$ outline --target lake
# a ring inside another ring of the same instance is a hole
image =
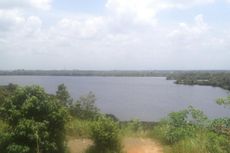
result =
[[[67,87],[72,97],[76,100],[79,96],[84,95],[91,91],[96,95],[97,99],[96,104],[102,112],[113,114],[122,120],[128,120],[136,118],[146,121],[157,121],[173,111],[177,111],[186,108],[191,105],[202,110],[211,118],[230,116],[230,110],[217,105],[215,102],[217,98],[229,96],[229,92],[218,87],[202,86],[195,85],[193,86],[174,84],[172,80],[167,80],[163,77],[98,77],[54,76],[0,76],[0,85],[6,85],[9,83],[13,83],[21,85],[30,85],[34,84],[41,85],[49,93],[55,93],[58,85],[64,83]]]

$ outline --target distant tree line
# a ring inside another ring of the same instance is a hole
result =
[[[230,72],[226,71],[215,71],[209,72],[201,71],[199,72],[175,73],[168,75],[167,78],[169,80],[176,80],[175,83],[178,84],[195,85],[207,85],[216,87],[220,87],[227,90],[230,90]]]
[[[141,71],[121,70],[123,71],[117,70],[106,71],[88,70],[15,70],[11,71],[0,71],[0,75],[25,75],[44,76],[121,76],[119,77],[126,76],[144,77],[153,76],[158,77],[163,76],[167,76],[168,73],[169,75],[169,71],[157,71],[145,70]]]

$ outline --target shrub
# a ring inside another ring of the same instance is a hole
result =
[[[193,136],[194,128],[193,126],[188,124],[187,119],[188,115],[188,111],[186,110],[183,111],[170,113],[169,116],[167,126],[168,126],[168,130],[166,131],[165,136],[166,142],[170,143],[171,144],[175,143],[187,137],[189,137]]]
[[[230,118],[218,118],[220,119],[216,119],[212,121],[209,127],[209,129],[219,134],[224,134],[229,136],[230,138]]]
[[[199,139],[196,137],[192,138],[187,138],[182,140],[175,144],[170,147],[172,148],[169,148],[168,152],[173,153],[208,153],[207,149],[206,148],[206,141],[202,139]]]
[[[138,119],[134,119],[130,121],[121,122],[120,124],[122,135],[128,136],[131,137],[129,136],[140,137],[145,136],[147,135],[147,131],[149,130],[144,129],[144,123],[139,121]]]
[[[121,144],[121,142],[119,134],[119,128],[118,124],[111,119],[109,118],[103,117],[99,117],[97,121],[92,125],[91,137],[94,142],[95,146],[88,151],[91,152],[96,152],[100,151],[100,153],[120,153],[122,149]]]
[[[208,138],[207,148],[210,153],[229,153],[230,151],[230,142],[229,137],[225,136],[226,135],[222,135],[212,132],[210,132],[207,134]]]
[[[90,137],[91,127],[94,123],[93,121],[84,120],[73,118],[68,122],[67,126],[66,124],[67,134],[72,137],[75,136],[73,137],[84,138],[88,138]]]
[[[229,126],[229,118],[219,119],[215,119],[209,126],[208,123],[209,123],[206,116],[202,112],[191,107],[187,109],[182,111],[170,113],[167,119],[160,122],[160,124],[155,127],[153,131],[153,136],[155,136],[162,142],[168,144],[167,152],[172,153],[230,153],[230,147]]]

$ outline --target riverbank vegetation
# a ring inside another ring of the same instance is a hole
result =
[[[81,97],[75,101],[71,98],[69,93],[64,84],[58,86],[56,94],[47,94],[44,89],[38,86],[29,86],[23,87],[11,84],[0,88],[0,153],[68,153],[69,151],[67,146],[68,140],[73,138],[78,139],[88,138],[92,140],[93,144],[87,149],[86,153],[120,153],[124,152],[122,141],[125,137],[147,137],[160,142],[164,147],[164,153],[230,153],[230,118],[223,118],[212,120],[208,119],[203,112],[190,106],[186,109],[177,112],[173,112],[159,122],[143,122],[136,119],[129,121],[121,121],[111,114],[103,114],[96,106],[96,98],[94,94],[90,93]],[[223,105],[228,109],[229,103],[229,98],[219,99],[218,104]]]
[[[165,147],[165,152],[168,153],[226,153],[230,153],[230,118],[222,118],[213,120],[209,120],[201,111],[194,108],[190,106],[189,108],[178,112],[174,112],[169,114],[167,118],[163,120],[154,128],[152,132],[152,136],[160,141]]]
[[[195,85],[206,85],[216,87],[220,87],[227,90],[230,90],[230,73],[226,71],[206,71],[195,71],[191,72],[188,72],[174,73],[167,76],[167,79],[170,80],[176,80],[175,83],[178,84]]]

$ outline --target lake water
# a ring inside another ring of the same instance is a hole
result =
[[[72,97],[76,100],[80,96],[86,94],[91,91],[96,95],[97,99],[96,103],[102,112],[113,114],[122,120],[128,120],[136,118],[147,121],[157,121],[166,116],[169,112],[176,111],[186,108],[191,105],[202,110],[211,118],[226,116],[230,116],[230,110],[217,105],[215,102],[217,98],[229,96],[229,92],[220,88],[207,86],[196,86],[180,85],[174,84],[172,80],[167,80],[163,77],[80,77],[58,76],[0,76],[0,85],[6,85],[9,83],[13,83],[21,85],[28,85],[37,84],[43,86],[48,93],[55,93],[58,85],[64,83],[67,87]]]

